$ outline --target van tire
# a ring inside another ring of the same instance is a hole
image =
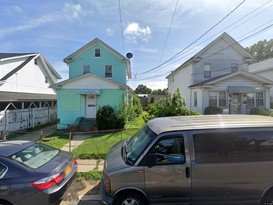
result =
[[[117,205],[144,205],[148,204],[146,202],[140,194],[133,192],[127,192],[129,193],[124,193],[117,197],[114,204]]]

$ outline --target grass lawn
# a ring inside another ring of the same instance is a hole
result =
[[[46,144],[47,145],[51,146],[58,149],[62,148],[63,146],[69,142],[69,135],[67,134],[56,131],[56,132],[48,136],[44,137],[42,143]]]
[[[127,126],[126,127],[127,130],[120,132],[111,133],[105,134],[97,134],[92,136],[83,143],[77,148],[73,150],[73,155],[74,153],[75,158],[86,159],[98,159],[105,158],[110,148],[122,140],[126,139],[130,137],[135,133],[142,127],[143,127],[145,123],[142,117],[144,115],[140,115],[139,117],[135,119],[135,121]]]

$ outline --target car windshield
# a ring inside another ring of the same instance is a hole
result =
[[[144,150],[157,135],[146,125],[134,135],[130,138],[126,145],[127,157],[127,159],[130,163],[134,164]]]
[[[19,162],[31,168],[36,169],[42,166],[47,163],[59,153],[59,150],[49,146],[43,144],[37,143],[36,143],[8,157]]]

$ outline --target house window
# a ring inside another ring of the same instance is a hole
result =
[[[83,74],[90,73],[90,65],[83,65]]]
[[[194,107],[197,107],[198,103],[197,98],[197,92],[194,92]]]
[[[227,96],[226,92],[221,91],[221,92],[218,93],[219,103],[219,107],[226,107],[227,105]]]
[[[209,106],[216,107],[217,107],[217,92],[209,92]]]
[[[100,57],[100,49],[95,49],[95,57]]]
[[[204,67],[204,78],[210,78],[211,76],[211,65],[209,64],[205,64]]]
[[[211,92],[209,92],[209,106],[217,107],[221,107],[222,108],[227,107],[227,93],[224,91],[217,92],[213,91]]]
[[[256,107],[259,107],[257,108],[262,107],[264,106],[264,93],[262,92],[257,92],[256,95]]]
[[[247,102],[247,106],[250,107],[254,107],[254,93],[248,93],[246,94]]]
[[[240,66],[236,63],[231,63],[231,72],[235,72],[238,71],[239,67]]]
[[[105,78],[112,78],[112,65],[106,65],[105,68]]]

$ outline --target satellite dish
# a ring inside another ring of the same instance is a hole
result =
[[[130,59],[133,57],[133,54],[129,52],[129,53],[126,54],[126,56],[129,60]]]

